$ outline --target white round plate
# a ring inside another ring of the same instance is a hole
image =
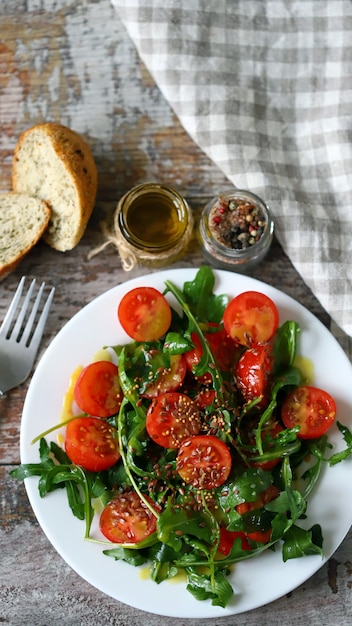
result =
[[[283,563],[281,550],[264,552],[260,557],[240,563],[235,567],[230,579],[235,592],[232,602],[224,609],[197,600],[187,591],[185,582],[164,582],[159,585],[145,578],[139,569],[105,556],[101,545],[84,540],[84,523],[74,518],[67,502],[64,490],[56,491],[41,499],[38,492],[36,477],[25,480],[30,502],[41,527],[59,554],[81,577],[106,594],[130,606],[159,615],[184,618],[212,618],[241,613],[264,605],[290,592],[314,574],[335,551],[346,535],[352,522],[352,499],[345,496],[350,490],[350,463],[346,461],[330,468],[326,466],[315,490],[309,500],[307,528],[317,523],[322,526],[324,541],[324,559],[318,556],[309,556]],[[98,350],[105,345],[127,343],[129,339],[118,323],[116,311],[121,297],[132,288],[139,286],[154,286],[163,292],[165,279],[169,279],[182,288],[185,281],[194,280],[197,269],[174,269],[142,276],[111,289],[87,305],[67,323],[52,342],[42,358],[33,376],[24,405],[21,430],[21,461],[25,463],[38,462],[38,446],[30,443],[35,437],[58,422],[70,375],[78,365],[88,364]],[[312,360],[315,370],[314,384],[329,391],[336,398],[339,421],[351,428],[352,404],[352,366],[340,346],[325,327],[306,309],[291,298],[276,289],[249,277],[225,271],[214,271],[216,279],[215,292],[228,294],[232,297],[245,290],[258,290],[270,296],[278,306],[281,323],[288,319],[297,320],[301,326],[300,353]],[[330,439],[336,451],[346,447],[336,426],[330,430]]]

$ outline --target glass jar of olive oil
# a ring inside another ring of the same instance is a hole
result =
[[[117,205],[117,224],[119,235],[119,250],[123,265],[126,270],[139,263],[157,267],[170,264],[182,256],[192,236],[193,224],[193,219],[191,211],[185,199],[175,190],[165,185],[157,183],[145,183],[135,187],[123,196]]]

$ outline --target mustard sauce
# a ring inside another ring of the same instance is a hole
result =
[[[73,417],[73,413],[72,408],[74,400],[74,388],[78,378],[81,373],[84,367],[80,365],[73,371],[71,375],[69,380],[69,384],[67,390],[64,395],[60,417],[60,422],[63,422]],[[111,361],[111,356],[108,350],[102,348],[97,351],[92,358],[92,362],[103,361]]]
[[[167,582],[174,584],[184,583],[187,582],[187,575],[185,571],[186,570],[180,569],[178,573],[174,576],[168,579],[167,578]],[[150,575],[150,568],[146,566],[139,569],[139,578],[142,580],[148,580],[151,578]]]
[[[77,380],[83,368],[82,366],[78,366],[70,376],[68,389],[64,395],[60,417],[60,421],[63,422],[73,417],[72,407],[74,399],[74,387]]]
[[[304,385],[311,385],[314,380],[314,365],[312,361],[308,358],[300,355],[296,355],[294,362],[294,366],[301,372]]]
[[[107,349],[102,348],[98,350],[94,355],[91,362],[106,361],[111,361],[111,355]]]
[[[150,579],[150,571],[149,567],[142,567],[139,571],[139,578],[142,580],[146,580]]]

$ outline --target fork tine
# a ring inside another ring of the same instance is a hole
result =
[[[20,311],[11,335],[14,340],[18,340],[19,335],[23,329],[23,325],[24,321],[30,302],[35,285],[36,281],[37,280],[33,279],[25,296],[25,298]]]
[[[30,335],[39,306],[45,286],[45,281],[41,285],[36,297],[35,301],[25,327],[23,331],[23,334],[20,341],[27,345],[27,342]],[[30,287],[34,286],[35,279]]]
[[[22,277],[4,320],[0,330],[0,350],[1,354],[0,381],[0,398],[7,391],[15,387],[25,381],[29,375],[33,367],[54,295],[55,287],[51,288],[45,300],[43,296],[46,283],[42,283],[32,305],[31,300],[36,282],[35,278],[30,285],[26,295],[22,294],[26,277]],[[20,303],[22,295],[24,300],[21,308]]]
[[[25,276],[23,276],[20,281],[11,303],[3,320],[0,330],[0,334],[6,336],[10,328],[13,318],[21,297],[25,280]]]
[[[39,345],[45,326],[48,315],[54,295],[55,289],[53,286],[50,291],[37,324],[35,331],[30,342],[30,347],[35,350],[39,347]],[[43,282],[41,290],[38,295],[41,297],[42,290],[44,290],[45,284]]]

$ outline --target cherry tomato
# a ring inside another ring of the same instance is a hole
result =
[[[237,385],[243,397],[248,402],[260,397],[262,398],[258,406],[265,406],[268,402],[268,398],[270,387],[270,380],[273,364],[273,360],[272,347],[268,344],[249,348],[241,355],[236,370],[236,377]]]
[[[336,404],[334,398],[327,392],[321,389],[310,386],[302,386],[293,391],[284,399],[281,410],[281,417],[286,428],[292,428],[299,425],[300,429],[297,434],[298,438],[307,439],[317,438],[326,433],[335,420],[336,416]]]
[[[241,538],[241,546],[242,550],[247,551],[253,549],[249,541],[250,540],[259,543],[268,543],[271,538],[272,529],[271,528],[265,531],[258,530],[246,534],[244,531],[228,531],[225,527],[220,527],[220,538],[218,551],[226,557],[230,554],[233,544],[237,538]]]
[[[105,418],[117,414],[119,411],[123,396],[120,386],[117,366],[109,361],[99,361],[88,364],[81,372],[74,386],[74,399],[80,409],[84,412],[93,416]]]
[[[251,502],[244,502],[239,504],[235,506],[236,511],[241,515],[254,510],[262,508],[266,504],[277,498],[280,494],[280,490],[274,485],[270,485],[267,489],[260,493],[258,497],[255,501]]]
[[[151,439],[159,445],[166,448],[179,448],[182,442],[191,436],[199,433],[201,425],[199,410],[197,406],[187,395],[176,392],[168,392],[158,396],[153,400],[148,409],[146,419],[146,429]]]
[[[120,456],[117,439],[117,430],[105,421],[94,417],[81,417],[73,420],[68,423],[66,428],[65,445],[66,452],[72,463],[79,465],[89,471],[96,472],[105,470],[113,466],[119,460]]]
[[[226,332],[236,343],[249,347],[268,342],[277,330],[279,323],[279,315],[278,310],[275,304],[269,297],[262,293],[254,291],[248,291],[240,294],[231,300],[225,309],[223,319]]]
[[[194,401],[200,409],[205,409],[213,403],[216,399],[216,393],[214,389],[204,388],[199,391],[194,398]]]
[[[220,527],[220,539],[218,549],[219,552],[225,556],[228,556],[231,551],[234,542],[237,538],[241,538],[241,544],[242,550],[250,550],[251,548],[246,535],[244,531],[229,531],[224,527]]]
[[[100,517],[100,529],[103,535],[110,541],[116,543],[138,543],[143,540],[156,531],[156,518],[153,513],[140,498],[136,492],[132,491],[117,494],[106,506],[103,510]],[[159,511],[160,507],[156,504],[147,496],[145,496],[147,500],[155,510]]]
[[[232,369],[239,356],[238,347],[234,341],[230,338],[224,329],[222,329],[213,333],[206,333],[205,336],[216,363],[220,370],[226,372]],[[194,331],[191,335],[191,339],[194,344],[194,348],[186,353],[185,354],[188,370],[192,373],[194,372],[194,368],[199,362],[203,354],[202,346],[199,337]],[[212,383],[212,378],[210,373],[206,373],[197,379],[204,384]]]
[[[224,328],[213,333],[207,333],[205,335],[220,371],[226,372],[231,371],[239,357],[241,352],[238,346],[228,334]]]
[[[230,451],[226,444],[214,435],[198,435],[189,438],[182,443],[177,455],[176,468],[182,479],[187,483],[199,489],[213,489],[223,484],[227,479],[230,473],[232,465],[232,461]]]
[[[187,370],[186,361],[183,355],[172,355],[170,358],[170,367],[167,369],[162,371],[157,381],[153,384],[149,385],[143,395],[146,397],[151,398],[163,393],[174,391],[180,387],[184,380]]]
[[[118,307],[118,317],[122,327],[129,336],[134,340],[142,342],[155,341],[164,335],[167,331],[171,323],[172,315],[170,306],[168,302],[161,292],[152,287],[138,287],[133,289],[123,296]]]

